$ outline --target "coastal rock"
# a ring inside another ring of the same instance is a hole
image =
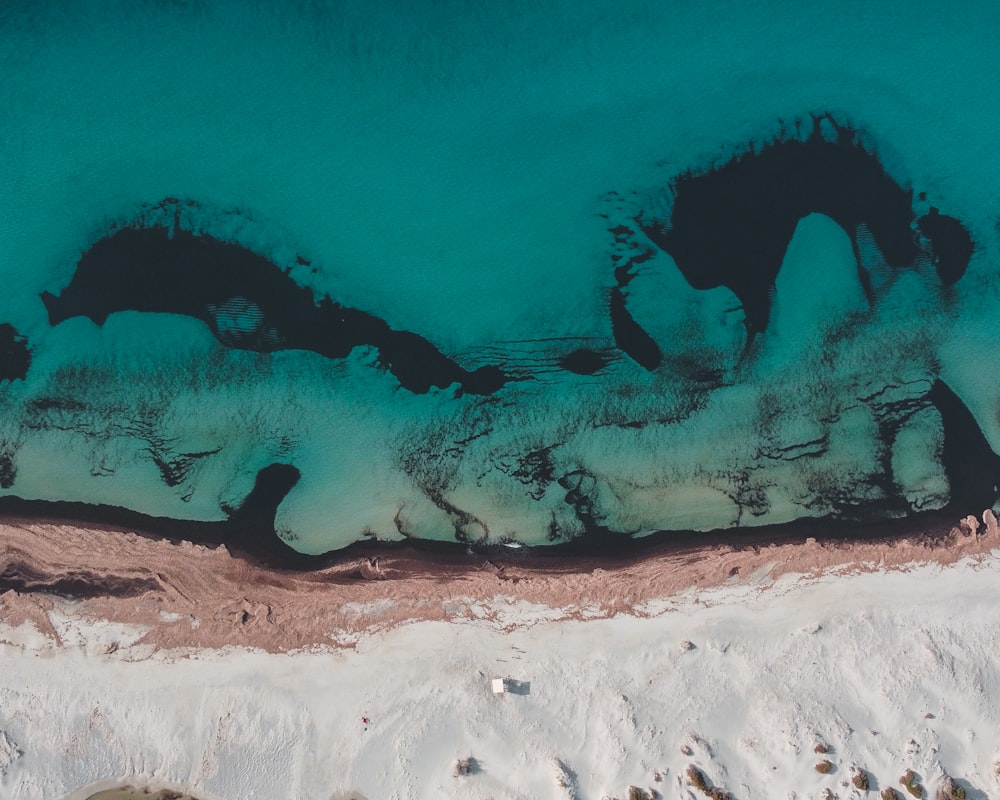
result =
[[[974,535],[977,533],[979,526],[979,520],[973,515],[968,515],[959,522],[960,528],[965,535]]]
[[[360,561],[358,570],[361,577],[366,580],[383,580],[385,576],[380,566],[378,557],[372,558],[364,558]]]
[[[997,518],[992,509],[986,509],[983,513],[983,522],[985,526],[985,534],[990,535],[997,535],[1000,529]]]

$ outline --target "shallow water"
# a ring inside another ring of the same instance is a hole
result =
[[[12,4],[0,12],[0,54],[8,79],[0,89],[0,323],[0,354],[0,494],[32,501],[41,515],[63,500],[181,520],[253,520],[302,553],[320,553],[366,537],[553,544],[577,537],[781,523],[803,517],[884,518],[943,508],[961,515],[997,503],[998,392],[990,370],[998,348],[998,235],[992,190],[1000,176],[988,111],[1000,106],[994,37],[1000,10],[990,2],[921,11],[891,3],[846,14],[834,8],[747,15],[732,3],[685,11],[663,3],[521,4],[514,8],[448,1],[420,11],[361,4],[148,3]],[[954,226],[936,235],[941,218],[953,220],[975,245],[969,260]]]

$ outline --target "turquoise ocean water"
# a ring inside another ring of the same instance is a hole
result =
[[[276,509],[275,531],[296,550],[317,554],[365,537],[560,543],[592,529],[623,534],[778,523],[811,516],[890,516],[954,506],[956,445],[933,388],[941,382],[960,401],[965,443],[971,418],[988,456],[1000,451],[1000,397],[995,368],[1000,341],[999,186],[1000,6],[972,1],[953,8],[889,2],[800,7],[791,3],[162,2],[4,3],[0,18],[0,316],[30,353],[30,368],[0,383],[0,494],[32,500],[103,504],[179,520],[222,520],[243,502],[268,464],[294,465],[300,476]],[[732,287],[695,288],[669,253],[646,238],[636,220],[671,215],[670,182],[686,171],[707,172],[791,133],[795,123],[825,113],[850,130],[913,202],[915,217],[936,208],[962,222],[975,247],[962,279],[943,287],[927,253],[905,269],[889,269],[865,228],[848,230],[820,208],[808,208],[792,231],[772,287],[767,328],[750,343],[746,313]],[[497,366],[509,379],[496,391],[476,394],[456,384],[409,390],[371,341],[335,358],[307,349],[231,346],[263,323],[250,285],[212,305],[211,316],[123,309],[97,320],[78,313],[53,321],[42,295],[65,296],[83,256],[99,241],[127,226],[212,237],[266,257],[293,284],[422,338],[465,371]],[[650,369],[620,346],[610,312],[616,297],[663,357]],[[650,250],[623,283],[614,271],[627,257]],[[582,350],[599,359],[587,369],[566,369],[567,357]],[[876,287],[866,293],[858,263]]]

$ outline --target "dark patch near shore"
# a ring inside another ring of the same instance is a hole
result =
[[[277,507],[300,477],[299,471],[291,465],[273,464],[259,471],[253,490],[238,507],[223,507],[228,519],[220,522],[202,522],[152,516],[116,506],[63,501],[26,500],[16,496],[0,496],[0,517],[30,520],[61,520],[98,528],[109,527],[120,528],[175,541],[185,540],[204,545],[224,545],[235,555],[242,555],[254,563],[290,569],[317,569],[335,560],[333,553],[317,556],[299,553],[275,534],[274,523]]]
[[[641,366],[649,371],[657,369],[663,361],[663,354],[656,342],[634,319],[628,310],[626,292],[628,285],[635,278],[637,268],[655,255],[655,251],[648,248],[630,257],[615,268],[614,273],[617,285],[611,289],[609,310],[613,336],[618,347]],[[632,235],[633,231],[623,226],[619,226],[611,230],[618,244],[622,244],[625,238]]]
[[[917,222],[917,227],[931,243],[933,261],[938,275],[943,285],[949,286],[955,283],[965,274],[966,268],[974,250],[974,244],[970,234],[958,220],[952,217],[940,214],[937,208],[932,207],[927,215],[922,216]]]
[[[479,565],[483,557],[518,561],[519,566],[570,572],[578,568],[573,559],[598,559],[608,570],[623,567],[658,553],[691,553],[693,559],[706,549],[726,547],[758,549],[770,545],[805,541],[807,536],[835,547],[840,542],[888,542],[918,533],[932,541],[946,538],[955,526],[955,513],[929,511],[903,518],[850,523],[839,520],[809,518],[782,524],[704,532],[688,531],[662,531],[638,538],[596,527],[581,536],[556,544],[512,550],[500,544],[474,543],[468,544],[411,538],[398,542],[358,541],[342,549],[321,555],[304,555],[287,547],[273,547],[249,540],[227,522],[189,522],[149,516],[116,507],[64,502],[31,501],[0,496],[0,517],[17,522],[46,519],[102,529],[127,531],[151,538],[179,542],[184,540],[206,545],[226,545],[233,555],[264,566],[293,571],[319,570],[333,565],[349,564],[361,558],[407,554],[430,557],[441,567]],[[280,544],[284,544],[272,533],[270,537]]]
[[[835,490],[830,492],[837,515],[843,519],[852,520],[874,519],[880,516],[893,517],[909,515],[910,507],[894,477],[892,462],[894,445],[901,429],[916,415],[933,405],[927,396],[886,401],[886,395],[894,386],[890,385],[875,393],[857,398],[870,407],[877,424],[877,439],[880,445],[877,455],[878,471],[865,480],[867,484],[875,486],[881,494],[881,498],[859,502],[857,498],[868,493],[863,491],[848,492],[846,496],[838,496]]]
[[[649,334],[636,322],[627,309],[625,296],[620,286],[611,290],[610,307],[610,314],[614,339],[619,348],[646,370],[652,371],[659,367],[662,362],[662,353],[659,347]]]
[[[27,338],[19,333],[15,327],[9,323],[0,323],[0,381],[11,381],[25,378],[31,363],[31,354]]]
[[[12,487],[16,479],[17,470],[14,461],[13,453],[0,451],[0,488],[7,489]]]
[[[292,465],[276,463],[263,468],[257,474],[254,487],[238,508],[222,507],[228,518],[228,526],[239,533],[240,539],[251,542],[253,550],[281,561],[291,553],[299,554],[275,534],[274,523],[278,506],[301,477],[300,471]]]
[[[73,316],[86,316],[100,326],[113,313],[126,310],[183,314],[203,321],[224,346],[262,352],[289,349],[309,350],[329,358],[345,358],[355,346],[370,345],[378,349],[380,362],[407,390],[424,394],[433,387],[445,388],[457,382],[463,392],[489,395],[502,387],[508,378],[497,366],[484,366],[470,373],[435,348],[430,342],[417,334],[391,329],[386,322],[366,312],[343,306],[325,296],[318,299],[270,260],[243,247],[174,227],[124,228],[98,241],[81,257],[72,280],[59,296],[46,292],[41,295],[53,326]]]
[[[163,588],[153,577],[122,576],[90,573],[84,571],[58,575],[43,574],[18,561],[7,562],[0,576],[0,593],[12,590],[18,592],[39,592],[81,598],[113,596],[118,597],[135,597],[150,591],[157,591]]]
[[[688,171],[675,178],[669,187],[674,201],[667,219],[640,213],[636,221],[653,244],[670,254],[692,288],[705,290],[725,285],[740,299],[745,313],[749,340],[767,328],[776,278],[798,221],[811,213],[822,213],[836,221],[854,241],[856,254],[858,226],[866,225],[890,267],[900,269],[912,266],[922,252],[917,231],[925,235],[942,284],[948,285],[961,278],[972,252],[972,239],[960,222],[935,210],[915,221],[911,190],[902,187],[886,173],[876,154],[864,146],[857,132],[826,114],[812,117],[812,128],[804,138],[781,138],[739,154],[723,165],[704,171]],[[859,261],[859,279],[871,301],[871,282]]]
[[[559,358],[557,363],[563,369],[579,375],[589,376],[598,372],[610,363],[610,359],[606,354],[585,348],[580,348]]]
[[[993,451],[972,414],[955,392],[939,379],[933,385],[927,397],[937,409],[941,417],[944,434],[942,463],[950,485],[950,498],[946,510],[953,514],[977,513],[983,509],[992,507],[998,499],[997,487],[1000,483],[1000,457]]]

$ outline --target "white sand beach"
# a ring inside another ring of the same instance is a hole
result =
[[[853,558],[865,549],[805,544],[786,547],[839,554],[839,566],[791,570],[773,555],[753,570],[737,569],[713,583],[638,596],[615,607],[580,593],[572,604],[554,593],[552,604],[515,596],[534,579],[496,581],[488,597],[472,582],[421,575],[430,619],[392,618],[392,580],[355,582],[360,597],[376,588],[388,596],[336,604],[356,623],[326,630],[327,642],[276,652],[297,625],[294,618],[242,620],[246,645],[182,646],[179,629],[196,641],[201,618],[210,629],[225,597],[180,620],[163,593],[150,592],[119,601],[157,613],[160,623],[121,622],[94,614],[100,602],[12,592],[2,595],[3,693],[0,708],[0,798],[81,800],[120,784],[185,790],[200,800],[378,798],[697,798],[705,795],[691,784],[692,765],[712,787],[738,798],[864,797],[852,780],[863,771],[871,791],[884,791],[911,769],[929,797],[948,774],[974,799],[996,795],[1000,706],[999,533],[980,527],[978,534],[956,529],[948,540],[900,543],[907,560]],[[628,595],[628,573],[611,569],[598,576],[606,588]],[[497,676],[519,681],[516,692],[494,696],[490,683]],[[455,776],[460,759],[470,759],[468,774]],[[282,590],[260,583],[260,598]],[[269,639],[266,628],[285,628],[283,636]]]

